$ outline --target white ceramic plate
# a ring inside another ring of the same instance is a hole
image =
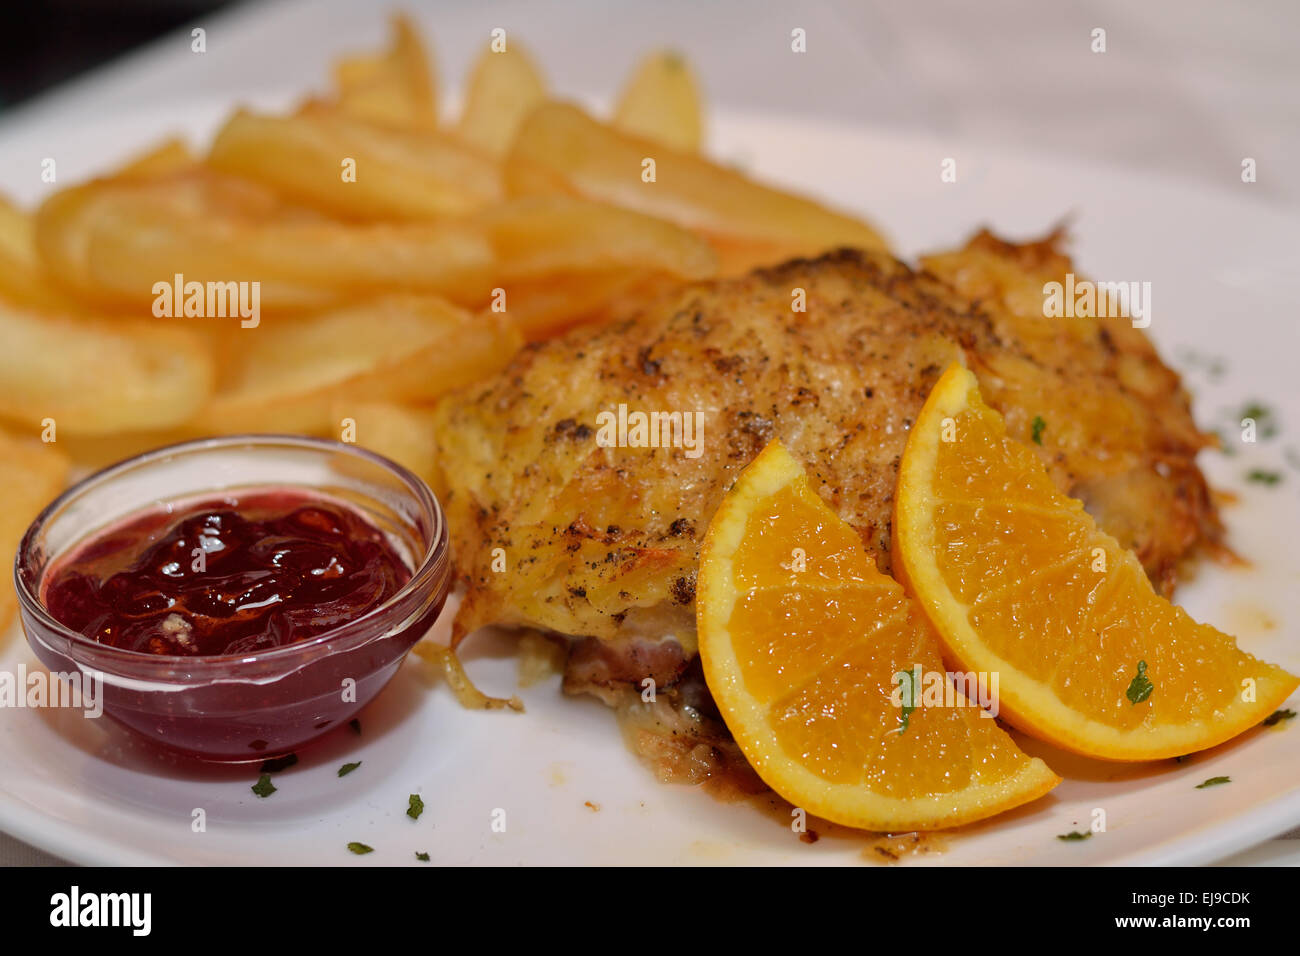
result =
[[[724,805],[701,791],[659,784],[623,746],[611,713],[594,701],[562,697],[557,678],[522,691],[528,713],[465,713],[413,657],[383,695],[362,714],[363,735],[339,730],[274,779],[279,791],[266,800],[250,793],[256,769],[215,769],[166,763],[109,726],[62,710],[0,710],[0,829],[72,861],[97,864],[414,864],[417,850],[439,863],[851,863],[863,860],[863,839],[837,830],[811,846],[798,841],[788,827],[746,804]],[[1294,258],[1300,239],[1293,221],[1253,202],[1249,186],[1215,193],[1124,171],[770,116],[716,116],[715,153],[771,178],[861,211],[886,228],[904,255],[957,243],[982,223],[1017,238],[1042,232],[1068,213],[1080,269],[1098,279],[1152,282],[1152,336],[1194,389],[1199,422],[1234,437],[1232,411],[1257,398],[1280,413],[1283,434],[1269,442],[1204,457],[1213,484],[1242,496],[1225,512],[1233,546],[1254,563],[1249,570],[1206,566],[1180,597],[1193,614],[1239,635],[1242,647],[1294,669],[1300,668],[1300,551],[1295,550],[1300,472],[1284,463],[1283,448],[1300,444],[1300,394],[1294,385],[1294,312],[1300,293]],[[1092,764],[1025,742],[1069,779],[1044,800],[944,840],[944,851],[912,858],[920,864],[1194,863],[1215,861],[1300,824],[1300,729],[1283,723],[1181,764],[1133,767]],[[208,133],[224,103],[180,115],[134,116],[60,126],[28,122],[3,142],[0,180],[26,199],[39,198],[29,163],[52,152],[104,165],[177,124]],[[468,668],[485,690],[508,693],[516,681],[509,639],[486,633],[469,642]],[[0,670],[36,665],[16,627],[0,647]],[[1087,828],[1098,808],[1106,813],[1107,831],[1085,842],[1063,843],[1056,835]],[[1286,473],[1272,489],[1242,479],[1255,466]],[[427,809],[417,822],[405,816],[408,794],[419,792]],[[1224,370],[1214,379],[1188,356],[1217,356]],[[940,182],[940,162],[957,159],[958,183]],[[1228,775],[1232,784],[1196,791],[1197,782]],[[351,840],[376,850],[358,858],[345,849]],[[335,775],[342,762],[363,762],[345,779]],[[203,833],[191,827],[196,808],[207,816]],[[505,832],[491,828],[498,810],[505,811]]]

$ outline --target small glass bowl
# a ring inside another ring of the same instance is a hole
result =
[[[450,557],[446,523],[439,503],[424,481],[390,460],[348,444],[293,435],[240,435],[193,441],[162,448],[106,468],[68,489],[39,515],[23,537],[16,559],[15,580],[24,630],[35,654],[52,672],[102,676],[103,712],[164,749],[211,761],[245,762],[286,754],[346,721],[377,695],[395,673],[406,653],[429,631],[443,607],[450,585]],[[63,553],[96,532],[142,510],[237,491],[286,488],[307,490],[350,505],[383,531],[411,571],[410,580],[386,602],[347,623],[308,640],[246,655],[188,657],[153,655],[100,644],[54,620],[42,603],[44,574]]]

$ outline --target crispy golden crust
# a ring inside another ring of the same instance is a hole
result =
[[[1213,439],[1197,430],[1178,375],[1162,363],[1146,334],[1125,318],[1044,319],[1042,309],[1044,283],[1062,280],[1074,267],[1060,249],[1062,237],[1058,232],[1034,244],[1012,245],[984,230],[959,251],[923,257],[922,267],[944,280],[991,317],[995,335],[1014,348],[976,351],[968,356],[988,403],[1004,414],[1013,435],[1030,441],[1034,417],[1042,418],[1044,457],[1060,487],[1083,502],[1106,531],[1136,552],[1158,589],[1168,596],[1174,590],[1180,561],[1202,544],[1219,545],[1223,529],[1194,456]]]
[[[1084,497],[1108,531],[1135,547],[1156,581],[1171,587],[1178,560],[1201,540],[1217,538],[1218,521],[1193,455],[1206,441],[1195,428],[1176,376],[1162,365],[1142,333],[1124,324],[1041,318],[1041,275],[1069,270],[1053,241],[1016,247],[982,235],[961,251],[928,258],[919,274],[888,256],[843,249],[815,260],[796,260],[740,278],[686,286],[628,320],[527,347],[493,382],[440,403],[436,429],[444,499],[466,598],[456,622],[456,637],[489,623],[521,624],[600,639],[645,658],[644,644],[671,637],[694,655],[693,601],[697,550],[709,520],[735,476],[774,437],[806,465],[817,491],[859,534],[883,571],[889,571],[890,506],[906,433],[930,389],[949,362],[963,355],[1014,432],[1028,439],[1033,417],[1044,418],[1043,453],[1063,487]],[[703,412],[702,454],[692,459],[680,448],[600,447],[597,415],[623,405],[635,412]],[[1037,283],[1037,325],[1019,300]],[[805,290],[807,312],[792,310],[796,289]]]

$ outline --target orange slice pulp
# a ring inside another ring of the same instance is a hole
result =
[[[1186,612],[1156,594],[1136,557],[1099,529],[1080,503],[1060,492],[1033,449],[1008,437],[1002,418],[982,401],[974,374],[954,364],[934,387],[911,431],[900,468],[893,528],[894,568],[937,629],[951,661],[971,670],[999,673],[1000,712],[1018,728],[1061,747],[1099,759],[1134,761],[1173,757],[1214,746],[1259,723],[1287,699],[1300,682],[1288,672],[1240,650],[1232,637],[1192,619]]]
[[[1052,789],[1060,780],[1042,761],[1025,755],[995,721],[962,695],[934,707],[921,704],[917,677],[899,678],[901,672],[924,676],[931,688],[944,679],[939,642],[922,613],[894,580],[876,570],[857,535],[814,493],[801,466],[779,442],[772,443],[744,470],[713,518],[704,543],[697,584],[697,626],[705,679],[731,732],[760,777],[786,800],[810,813],[846,826],[885,831],[931,829],[970,823],[1032,800]]]

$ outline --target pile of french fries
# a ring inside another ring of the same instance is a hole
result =
[[[513,37],[494,37],[472,71],[460,116],[442,117],[431,57],[410,21],[398,16],[387,50],[337,62],[331,89],[284,116],[237,111],[222,126],[205,155],[169,140],[107,176],[57,191],[32,212],[0,200],[0,552],[11,556],[28,521],[72,476],[168,442],[209,434],[282,430],[358,441],[432,478],[430,407],[441,395],[500,371],[522,344],[621,313],[668,286],[842,245],[884,248],[880,235],[863,222],[755,181],[700,154],[704,126],[697,84],[688,64],[669,52],[651,55],[634,71],[608,121],[550,97],[545,77]],[[159,308],[159,283],[257,285],[256,321],[183,309]],[[0,587],[0,626],[13,611],[12,587]]]

